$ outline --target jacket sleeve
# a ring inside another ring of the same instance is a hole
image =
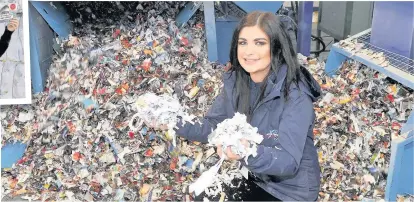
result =
[[[278,141],[277,142],[278,148],[268,147],[261,145],[258,146],[257,152],[257,156],[255,157],[250,156],[247,161],[247,166],[243,158],[241,161],[243,165],[253,172],[256,173],[279,176],[287,176],[294,175],[299,168],[303,153],[308,131],[314,120],[314,111],[312,101],[308,95],[303,94],[292,102],[287,104],[282,115],[279,127]]]
[[[182,137],[191,141],[197,141],[203,143],[208,143],[208,136],[212,131],[216,129],[218,123],[220,123],[226,119],[227,117],[226,109],[224,108],[226,100],[225,90],[223,89],[221,93],[216,97],[211,107],[201,122],[203,124],[195,123],[194,125],[190,123],[185,123],[183,127],[181,120],[177,125],[178,129],[174,131],[178,134],[178,136]]]
[[[10,39],[11,41],[11,36],[13,32],[9,31],[6,26],[4,33],[0,39],[0,57],[5,53],[9,45]]]

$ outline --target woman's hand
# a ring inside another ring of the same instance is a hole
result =
[[[230,146],[228,146],[225,151],[226,159],[231,160],[239,160],[243,158],[238,155],[233,153]],[[217,146],[217,153],[222,159],[223,152],[222,145],[220,144],[218,145]],[[249,144],[247,140],[245,139],[240,139],[241,143],[247,148],[248,148]]]
[[[7,29],[12,32],[13,32],[18,28],[19,24],[19,20],[15,18],[13,18],[9,23],[7,26]]]

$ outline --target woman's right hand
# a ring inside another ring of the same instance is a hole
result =
[[[13,32],[18,28],[19,24],[19,20],[15,18],[13,18],[9,23],[7,26],[7,29],[12,32]]]

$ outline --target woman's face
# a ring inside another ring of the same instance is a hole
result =
[[[266,33],[261,30],[258,26],[253,26],[251,27],[244,27],[240,32],[238,40],[238,48],[237,50],[238,60],[240,64],[246,72],[250,73],[251,78],[255,82],[262,82],[269,72],[270,68],[271,59],[270,48],[270,40]]]

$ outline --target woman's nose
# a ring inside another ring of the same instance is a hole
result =
[[[244,53],[247,55],[252,55],[254,52],[254,48],[248,45],[247,45],[244,50]]]

